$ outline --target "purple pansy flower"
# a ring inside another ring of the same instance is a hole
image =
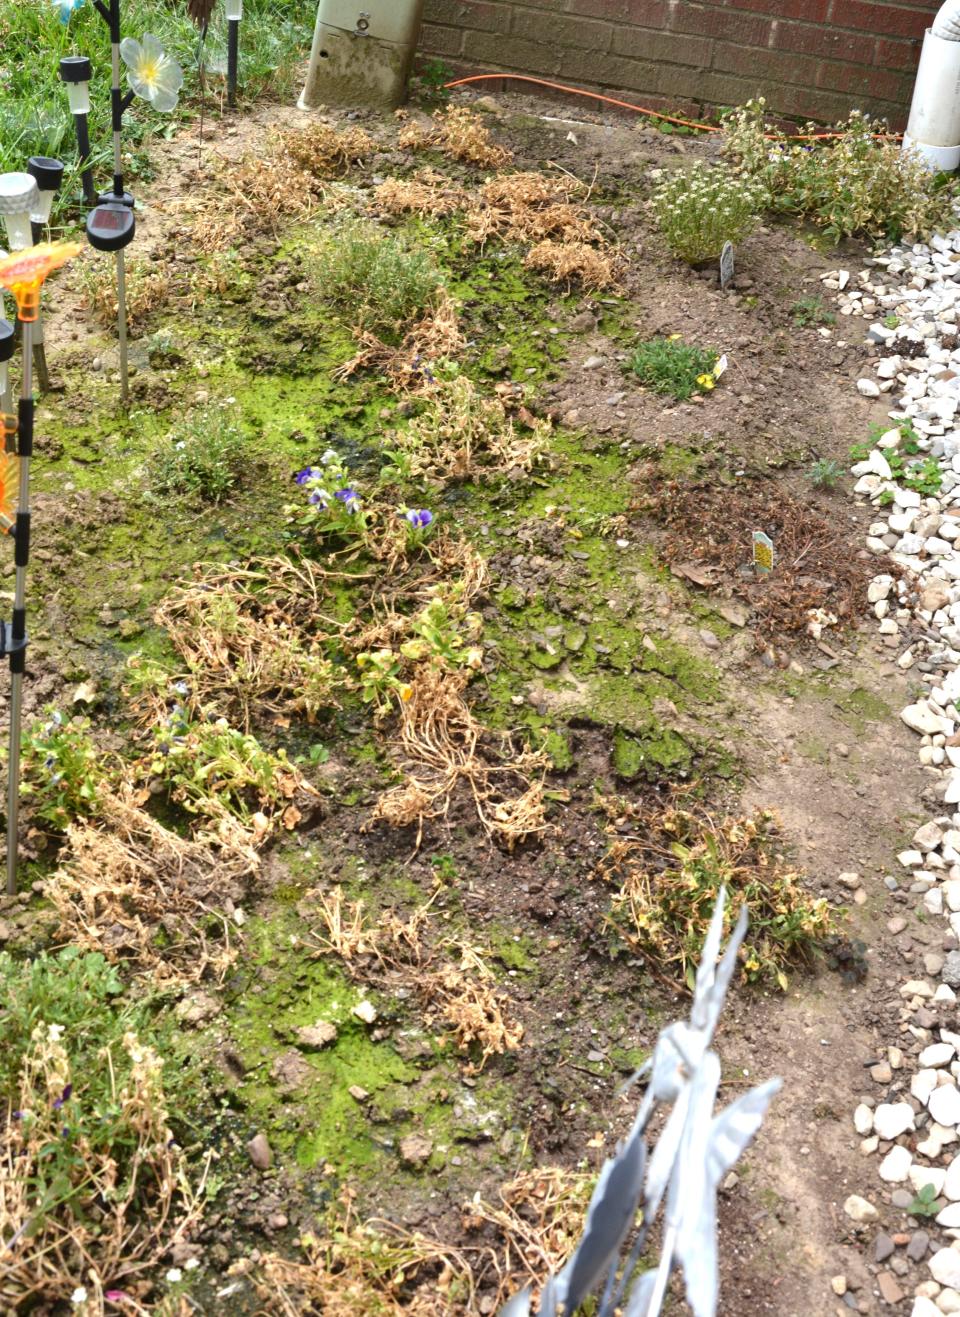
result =
[[[404,514],[406,520],[414,529],[423,530],[432,524],[434,518],[432,512],[427,509],[407,509]]]
[[[316,468],[308,466],[299,471],[295,476],[295,480],[298,485],[305,485],[307,482],[320,476],[321,472]]]
[[[53,1110],[60,1110],[63,1106],[70,1098],[72,1094],[72,1084],[66,1084],[60,1097],[53,1102]]]
[[[358,509],[360,501],[358,492],[354,488],[346,487],[346,488],[336,491],[335,496],[338,500],[342,501],[349,512],[354,512]]]

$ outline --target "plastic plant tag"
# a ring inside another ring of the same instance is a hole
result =
[[[720,286],[724,291],[732,282],[735,275],[735,263],[734,248],[732,242],[728,241],[723,244],[720,257]]]
[[[774,564],[774,546],[772,540],[763,531],[756,531],[752,533],[753,555],[753,563],[755,568],[759,573],[764,574],[771,572]]]
[[[82,250],[79,243],[43,243],[0,259],[0,288],[5,288],[12,293],[17,304],[19,319],[23,322],[34,322],[38,318],[41,287],[49,274],[75,257]]]
[[[727,370],[729,364],[726,354],[721,354],[713,368],[712,373],[715,380],[719,380]]]

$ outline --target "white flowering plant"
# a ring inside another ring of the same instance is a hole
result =
[[[690,169],[676,172],[659,185],[653,197],[652,205],[661,232],[672,253],[692,265],[718,259],[725,242],[739,243],[753,231],[767,202],[767,193],[762,184],[752,179],[739,177],[728,168],[697,162]]]

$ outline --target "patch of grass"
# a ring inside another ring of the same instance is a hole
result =
[[[238,483],[248,463],[246,444],[235,413],[222,404],[210,404],[196,412],[172,431],[153,453],[149,466],[149,482],[152,495],[177,497],[215,504],[221,503]]]
[[[670,396],[679,401],[686,401],[697,392],[706,392],[713,387],[712,371],[718,359],[718,354],[711,349],[705,349],[685,343],[678,337],[667,338],[659,337],[637,344],[627,364],[627,369],[635,375],[643,385],[662,395]]]
[[[356,330],[376,334],[388,343],[398,343],[413,321],[426,312],[436,301],[444,283],[443,276],[430,251],[397,234],[385,232],[371,223],[353,218],[331,234],[329,240],[317,257],[313,272],[313,286],[320,296],[338,305]]]

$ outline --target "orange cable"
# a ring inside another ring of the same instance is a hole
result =
[[[496,79],[507,79],[533,84],[569,94],[588,98],[699,131],[716,133],[724,130],[719,126],[672,116],[595,92],[549,81],[532,76],[509,73],[489,73],[461,78],[444,84],[446,90],[474,83]],[[834,131],[812,134],[765,134],[768,140],[786,139],[795,141],[814,140],[831,140],[844,135]],[[873,135],[876,139],[889,140],[900,140],[901,134],[879,133]]]

